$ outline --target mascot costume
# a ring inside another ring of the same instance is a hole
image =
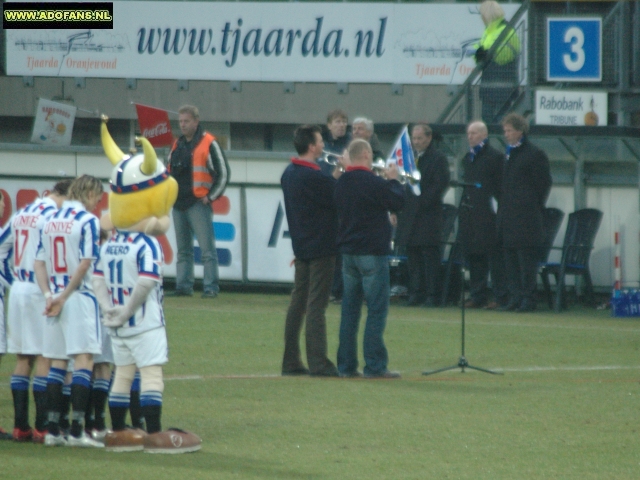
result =
[[[163,298],[162,277],[163,253],[156,236],[166,233],[170,225],[169,213],[177,198],[178,184],[168,173],[146,138],[135,138],[142,146],[143,154],[125,155],[117,146],[110,135],[106,125],[108,118],[103,115],[101,127],[102,144],[106,155],[114,166],[111,178],[111,191],[109,197],[109,212],[101,217],[101,229],[114,232],[103,246],[94,273],[93,284],[103,315],[102,321],[111,334],[116,370],[108,401],[114,430],[105,437],[105,449],[116,452],[142,450],[148,453],[182,453],[200,450],[202,440],[195,434],[178,429],[161,430],[162,393],[164,388],[162,366],[168,361],[166,332],[162,303]],[[130,404],[130,390],[137,368],[141,377],[140,404],[148,431],[125,428],[125,418]]]

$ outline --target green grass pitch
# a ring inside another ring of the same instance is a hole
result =
[[[0,442],[0,478],[51,479],[87,478],[94,479],[367,479],[640,479],[640,335],[638,319],[614,319],[609,313],[575,306],[559,315],[544,309],[530,315],[466,310],[466,356],[470,364],[505,372],[501,376],[457,369],[425,377],[422,371],[456,364],[460,355],[460,312],[458,308],[422,309],[391,306],[385,337],[392,369],[403,373],[400,380],[294,378],[279,377],[287,294],[223,293],[215,300],[168,298],[165,302],[171,360],[165,369],[163,427],[182,427],[203,437],[202,451],[183,455],[150,455],[139,452],[121,454]],[[7,354],[0,365],[0,424],[9,430],[14,424],[9,378],[15,359]],[[329,357],[335,360],[340,306],[328,306]]]

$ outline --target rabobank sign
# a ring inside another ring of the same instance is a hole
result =
[[[584,91],[544,90],[536,90],[536,124],[541,125],[572,126],[600,126],[607,125],[607,113],[608,109],[607,94],[603,92]]]

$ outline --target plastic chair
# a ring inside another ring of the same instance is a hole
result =
[[[540,274],[548,279],[548,275],[554,275],[557,287],[554,309],[557,313],[566,306],[565,281],[565,275],[581,276],[585,283],[585,296],[590,305],[594,303],[594,292],[589,267],[589,260],[596,236],[604,213],[596,209],[581,209],[569,215],[567,228],[562,249],[561,263],[546,263],[542,266]]]
[[[547,297],[549,308],[553,308],[552,296],[549,281],[548,275],[542,275],[542,267],[543,267],[549,264],[549,256],[552,249],[556,248],[561,250],[561,247],[554,247],[554,242],[565,215],[563,211],[559,209],[550,207],[544,209],[543,216],[543,223],[545,234],[544,241],[540,251],[539,264],[540,272],[543,284]]]

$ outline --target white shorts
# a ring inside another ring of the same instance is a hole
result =
[[[5,318],[4,311],[5,313],[4,304],[4,298],[0,297],[0,355],[6,354],[7,352],[6,329],[5,322]]]
[[[41,355],[43,351],[43,335],[46,319],[43,313],[46,306],[46,302],[40,288],[34,283],[17,281],[12,284],[8,302],[8,352],[25,355]]]
[[[74,292],[66,301],[59,316],[47,318],[44,331],[44,341],[43,356],[47,358],[65,360],[71,355],[84,354],[99,355],[102,350],[102,334],[97,301],[91,294]]]
[[[107,333],[107,329],[103,327],[102,330],[102,353],[98,355],[94,355],[94,364],[103,363],[108,363],[113,364],[114,362],[113,352],[111,340],[111,336]]]
[[[168,347],[166,333],[166,329],[162,327],[143,332],[143,333],[129,337],[112,337],[112,345],[114,358],[116,366],[124,366],[134,364],[139,368],[156,365],[165,365],[168,361]]]

